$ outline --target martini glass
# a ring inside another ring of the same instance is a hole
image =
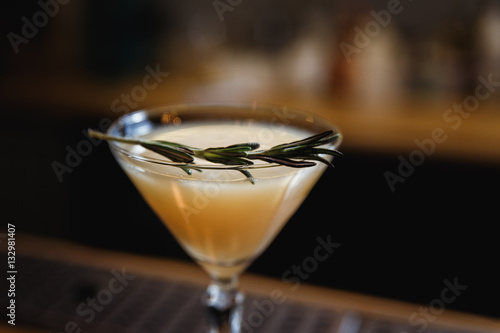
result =
[[[327,167],[322,163],[306,168],[293,168],[268,162],[256,161],[253,165],[239,166],[210,163],[204,160],[194,161],[192,165],[175,163],[154,152],[137,145],[114,141],[109,144],[115,158],[146,201],[188,254],[207,272],[211,280],[203,299],[208,317],[208,333],[240,332],[243,313],[243,295],[238,288],[238,278],[251,262],[264,251],[301,204]],[[327,121],[309,112],[253,103],[249,104],[196,104],[168,105],[129,113],[116,120],[110,127],[107,134],[120,137],[144,138],[169,141],[200,148],[219,147],[248,142],[258,142],[262,149],[297,140],[329,130],[339,131]],[[326,148],[335,149],[341,142],[341,136]]]

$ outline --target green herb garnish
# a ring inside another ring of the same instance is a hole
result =
[[[337,150],[318,147],[337,141],[340,135],[331,130],[299,140],[274,146],[266,150],[256,150],[261,146],[257,143],[246,143],[236,144],[225,147],[218,147],[202,149],[167,141],[129,138],[113,136],[89,129],[89,136],[100,139],[138,145],[161,155],[178,164],[176,166],[184,170],[187,174],[191,175],[195,157],[217,164],[234,166],[236,170],[244,174],[253,184],[255,180],[248,170],[242,167],[254,164],[252,160],[260,160],[269,163],[273,163],[289,167],[300,168],[315,166],[318,161],[333,167],[332,163],[320,155],[329,155],[335,157],[343,155]]]

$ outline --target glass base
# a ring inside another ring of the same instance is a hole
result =
[[[208,333],[240,333],[243,313],[243,306],[244,296],[238,289],[237,279],[227,279],[229,280],[214,281],[209,285],[203,298],[203,302],[206,308],[209,329]]]

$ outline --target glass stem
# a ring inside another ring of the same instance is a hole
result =
[[[241,324],[243,312],[243,304],[244,296],[238,289],[238,280],[235,276],[234,278],[221,280],[213,279],[206,291],[203,301],[207,312],[209,328],[209,333],[240,333]]]

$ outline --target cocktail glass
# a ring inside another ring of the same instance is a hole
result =
[[[238,288],[238,278],[251,262],[263,252],[302,203],[326,168],[326,164],[320,163],[312,167],[296,168],[265,162],[242,166],[219,164],[195,160],[191,165],[180,165],[140,146],[111,140],[110,148],[117,161],[147,202],[189,255],[209,274],[211,281],[202,300],[207,310],[209,333],[240,332],[243,310],[243,295]],[[339,131],[326,120],[308,112],[287,108],[253,103],[249,104],[189,104],[164,106],[129,113],[116,120],[110,127],[107,134],[122,137],[161,139],[201,148],[218,147],[247,142],[257,142],[264,148],[301,139],[328,130]],[[340,143],[340,136],[326,148],[335,149]]]

